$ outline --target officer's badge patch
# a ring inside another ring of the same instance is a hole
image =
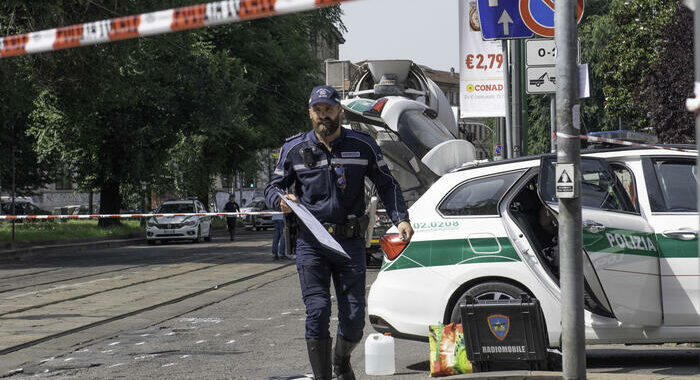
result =
[[[280,148],[277,159],[275,166],[279,166],[279,165],[281,158],[283,150],[283,147],[280,147]]]
[[[361,157],[360,152],[341,152],[341,157],[344,158],[357,158]]]
[[[502,341],[505,339],[509,331],[509,317],[499,314],[495,314],[487,317],[488,326],[492,334],[498,339]]]

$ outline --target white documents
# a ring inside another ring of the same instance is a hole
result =
[[[314,236],[324,247],[337,253],[350,260],[350,256],[346,253],[341,245],[333,238],[319,221],[309,212],[307,208],[303,206],[285,198],[283,194],[280,194],[287,204],[300,220],[310,231]]]

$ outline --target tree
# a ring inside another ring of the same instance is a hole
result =
[[[640,93],[644,84],[644,79],[648,77],[652,68],[659,62],[659,57],[665,49],[667,27],[675,17],[678,9],[678,0],[665,0],[633,1],[615,0],[610,3],[610,9],[606,17],[601,18],[599,27],[609,30],[598,66],[597,74],[603,81],[603,90],[605,98],[605,110],[609,117],[620,118],[624,128],[640,130],[651,126],[647,113],[647,106]]]
[[[647,115],[655,133],[663,143],[683,143],[687,144],[695,142],[695,116],[685,109],[685,99],[693,96],[693,83],[694,79],[693,60],[693,37],[691,32],[693,28],[693,16],[691,11],[677,3],[675,21],[666,27],[663,32],[664,38],[664,50],[660,54],[657,63],[651,67],[647,76],[643,78],[637,101],[646,105]]]
[[[206,202],[214,174],[233,172],[259,148],[278,146],[282,138],[307,127],[306,97],[320,71],[320,62],[314,57],[310,40],[311,32],[331,28],[339,19],[340,10],[335,8],[192,31],[34,55],[25,73],[34,92],[28,97],[29,132],[39,159],[57,157],[76,174],[76,178],[82,190],[100,189],[102,213],[116,213],[123,206],[121,190],[140,189],[143,182],[158,184],[164,191],[174,190],[183,195],[196,195]],[[29,4],[13,0],[0,5],[0,14],[10,15],[16,26],[9,34],[83,22],[190,4],[183,0],[166,2],[126,0],[106,7],[87,0],[66,3],[58,0],[41,0]]]
[[[622,0],[591,0],[587,1],[584,18],[579,25],[579,37],[581,41],[581,62],[588,63],[590,79],[591,97],[580,101],[582,108],[582,133],[593,131],[622,129],[643,130],[653,130],[663,142],[694,142],[692,115],[682,109],[684,99],[692,94],[692,42],[689,31],[693,29],[689,13],[677,0],[626,1]],[[531,137],[529,142],[533,152],[544,152],[548,144],[549,130],[548,101],[545,97],[531,96],[528,100]]]
[[[0,189],[8,193],[12,192],[13,163],[14,154],[14,179],[17,195],[27,195],[51,181],[51,177],[57,166],[57,160],[52,156],[39,157],[33,147],[34,139],[27,135],[28,119],[33,107],[33,101],[38,90],[32,81],[30,68],[34,57],[24,56],[11,59],[5,59],[0,62],[0,100],[0,156]],[[0,25],[4,26],[5,31],[10,33],[23,30],[18,27],[13,18],[0,13]]]

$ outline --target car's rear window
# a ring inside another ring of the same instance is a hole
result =
[[[512,184],[522,175],[522,171],[518,171],[477,179],[463,183],[456,187],[442,202],[438,208],[439,212],[445,216],[495,215],[499,215],[498,208],[498,204],[503,195]]]
[[[194,203],[189,203],[185,204],[185,203],[180,204],[178,203],[169,203],[161,205],[157,213],[194,213]]]

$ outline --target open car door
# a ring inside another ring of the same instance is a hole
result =
[[[659,268],[659,248],[654,232],[647,221],[639,214],[630,198],[608,163],[602,159],[581,157],[581,190],[584,275],[590,292],[602,303],[603,308],[610,307],[616,319],[626,324],[649,326],[657,326],[661,324],[662,316]],[[542,158],[540,167],[539,190],[541,199],[554,209],[559,210],[555,193],[555,174],[556,156],[547,156]]]

